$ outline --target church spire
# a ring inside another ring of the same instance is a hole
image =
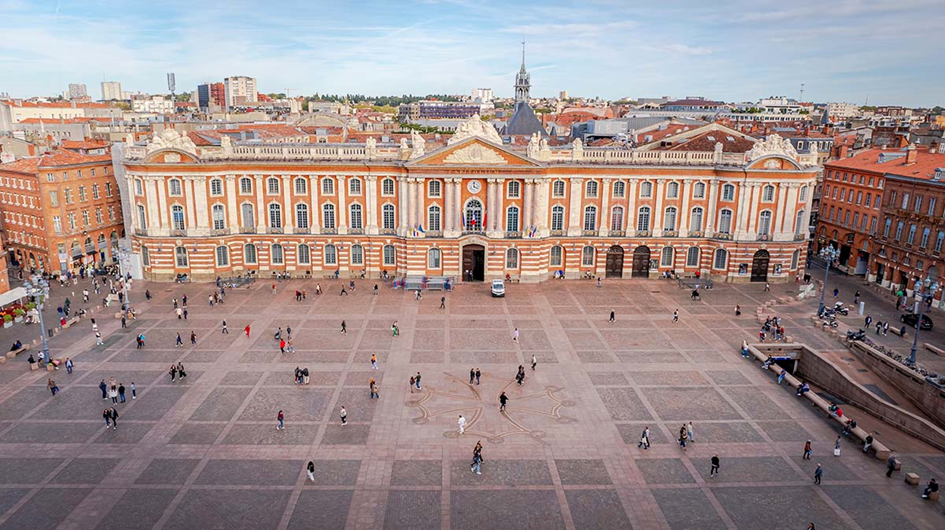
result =
[[[524,73],[526,71],[525,68],[525,41],[521,41],[522,47],[522,60],[521,65],[520,72]]]
[[[520,70],[516,76],[516,79],[514,87],[515,93],[515,103],[528,103],[529,99],[530,86],[530,77],[525,68],[525,43],[523,40],[522,45],[522,61]]]

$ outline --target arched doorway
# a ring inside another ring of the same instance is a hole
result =
[[[622,276],[624,257],[624,251],[622,247],[618,245],[612,245],[607,252],[606,263],[606,278],[621,278]]]
[[[468,244],[463,246],[463,270],[462,272],[464,281],[484,281],[485,257],[485,251],[484,246],[477,244]]]
[[[759,250],[753,256],[750,282],[762,282],[767,281],[767,279],[770,257],[769,253],[765,250]]]
[[[639,246],[634,251],[633,256],[632,273],[631,277],[637,277],[648,278],[649,276],[650,249],[645,246]]]

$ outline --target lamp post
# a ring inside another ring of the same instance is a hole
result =
[[[130,303],[126,277],[125,264],[126,260],[131,256],[131,250],[123,246],[119,242],[118,247],[119,269],[123,290],[123,303],[121,308],[123,312],[127,313],[126,308],[131,308]]]
[[[24,287],[28,296],[35,297],[37,310],[38,310],[40,327],[41,331],[42,347],[41,351],[48,362],[49,358],[49,349],[47,339],[47,334],[43,317],[43,302],[49,294],[49,285],[43,278],[37,275],[32,275],[32,284],[29,279],[24,282]]]
[[[818,315],[822,315],[825,309],[825,295],[827,290],[826,283],[831,263],[839,257],[839,250],[834,248],[833,246],[828,246],[823,248],[822,248],[818,255],[826,261],[825,266],[825,274],[822,291],[819,304]]]
[[[915,326],[914,338],[908,361],[908,365],[915,365],[916,361],[918,338],[923,315],[922,308],[928,301],[934,299],[935,295],[940,288],[940,284],[936,281],[933,282],[930,278],[924,278],[920,277],[916,282],[915,287],[915,295],[919,303],[917,314],[917,320]]]

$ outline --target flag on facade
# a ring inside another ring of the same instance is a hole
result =
[[[419,232],[425,234],[425,231],[421,223],[420,225],[419,223],[418,228]]]

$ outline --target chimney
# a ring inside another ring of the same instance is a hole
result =
[[[849,146],[844,143],[839,146],[837,158],[839,159],[843,159],[847,158],[848,154]]]
[[[906,154],[905,161],[904,165],[911,165],[916,163],[917,158],[917,154],[915,144],[909,144],[906,148]]]

